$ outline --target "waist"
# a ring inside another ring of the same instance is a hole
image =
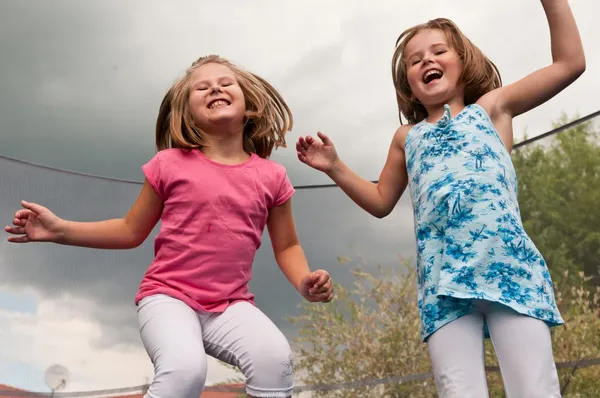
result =
[[[458,195],[465,199],[469,198],[475,201],[486,199],[499,199],[516,200],[517,189],[516,188],[516,180],[508,177],[502,172],[493,171],[479,172],[471,172],[463,170],[443,173],[430,173],[414,176],[411,180],[411,192],[416,203],[425,201],[428,202],[440,203]]]
[[[149,267],[141,282],[135,302],[148,295],[161,293],[172,295],[190,305],[189,301],[197,304],[196,310],[210,311],[222,307],[223,303],[233,300],[247,300],[253,298],[248,291],[248,285],[251,278],[253,257],[246,258],[232,257],[227,258],[203,256],[197,257],[195,252],[185,252],[175,255],[165,257],[163,252],[156,257]]]

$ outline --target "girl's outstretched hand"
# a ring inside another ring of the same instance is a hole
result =
[[[317,270],[310,273],[302,279],[299,290],[302,296],[309,302],[330,302],[333,297],[333,286],[331,278],[327,271],[323,270]]]
[[[23,201],[20,204],[24,207],[16,212],[13,221],[13,226],[6,226],[5,231],[16,236],[7,238],[9,242],[17,243],[38,242],[54,242],[59,238],[60,232],[60,225],[61,219],[46,208],[37,204]]]
[[[300,137],[296,145],[298,159],[302,162],[322,172],[329,173],[335,166],[338,160],[337,152],[333,143],[325,134],[318,132],[317,134],[320,139],[318,140],[311,136]]]

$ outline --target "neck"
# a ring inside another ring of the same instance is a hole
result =
[[[201,150],[204,155],[210,159],[224,163],[233,164],[242,162],[248,159],[250,155],[244,151],[243,144],[243,127],[232,129],[225,130],[221,129],[217,132],[204,131],[206,144]]]
[[[444,111],[444,105],[447,104],[450,106],[450,110],[453,117],[464,109],[465,106],[463,98],[455,98],[445,102],[438,104],[425,106],[428,114],[426,121],[430,123],[434,123],[441,119],[443,115]]]

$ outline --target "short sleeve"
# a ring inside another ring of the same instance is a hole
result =
[[[157,193],[160,197],[164,199],[164,185],[161,179],[161,163],[159,153],[158,153],[146,163],[142,166],[142,170],[146,178]]]
[[[278,189],[275,198],[274,205],[279,206],[286,202],[293,196],[295,190],[286,172],[285,168],[281,165],[281,175],[279,179]]]

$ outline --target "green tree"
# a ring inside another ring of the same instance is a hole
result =
[[[300,336],[297,341],[301,347],[296,360],[297,373],[306,374],[305,383],[313,385],[359,381],[359,380],[429,372],[430,367],[426,345],[420,342],[420,322],[416,300],[416,273],[405,264],[410,270],[406,275],[399,271],[379,268],[377,273],[370,273],[357,268],[351,270],[355,280],[355,285],[349,288],[336,284],[336,300],[328,305],[317,306],[303,305],[303,315],[289,319],[300,327]],[[312,394],[317,397],[345,398],[406,397],[432,397],[435,393],[434,381],[429,379],[419,383],[397,384],[387,384],[362,388],[344,389]],[[351,262],[349,258],[339,258],[342,263]]]
[[[519,180],[519,201],[524,227],[544,256],[556,282],[561,283],[564,270],[569,270],[571,276],[576,275],[579,270],[594,278],[594,284],[599,284],[600,250],[600,136],[591,120],[577,125],[540,142],[522,147],[513,151],[513,160]],[[568,122],[567,116],[563,116],[553,127],[557,127]]]

